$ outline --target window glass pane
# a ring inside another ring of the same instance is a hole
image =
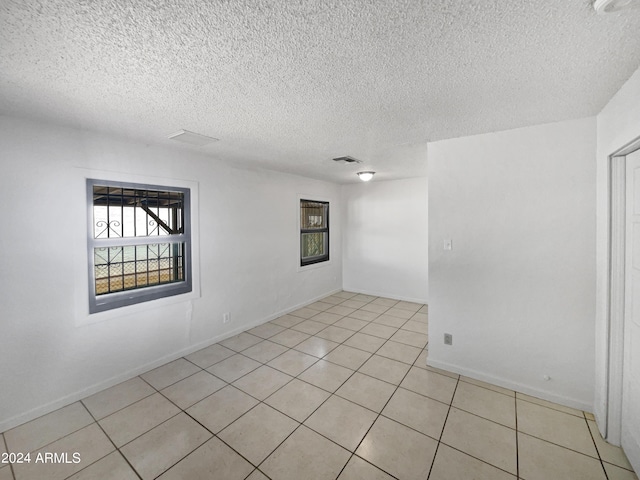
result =
[[[326,249],[326,233],[322,232],[320,233],[303,233],[301,237],[301,244],[302,258],[305,259],[312,257],[321,256],[325,255]]]
[[[327,218],[326,214],[327,204],[317,202],[305,201],[301,201],[301,228],[305,230],[310,229],[325,229],[327,226]]]
[[[148,286],[184,281],[184,244],[161,243],[148,245],[105,247],[94,248],[94,267],[96,295],[99,295]]]

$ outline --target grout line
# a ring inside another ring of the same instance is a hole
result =
[[[450,412],[451,412],[452,405],[460,380],[458,377],[451,398],[442,428],[439,438],[438,438],[436,447],[429,471],[429,472],[426,478],[428,480],[430,476],[433,469],[440,444],[442,441],[442,437],[444,433]]]
[[[518,405],[517,398],[514,393],[513,401],[514,401],[515,425],[516,434],[515,432],[516,458],[516,476],[519,480],[520,477],[519,446],[519,441],[518,418],[518,411],[517,407]]]
[[[609,478],[601,455],[596,442],[594,436],[593,432],[592,432],[587,419],[583,411],[583,416],[587,430],[589,433],[592,439],[593,444],[599,459],[604,472],[605,476],[608,479]]]

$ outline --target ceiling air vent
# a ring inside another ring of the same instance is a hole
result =
[[[362,163],[362,161],[349,156],[345,156],[341,157],[333,158],[333,161],[337,162],[352,163]]]
[[[640,0],[594,0],[594,8],[598,14],[602,14],[618,12],[623,10],[627,10],[640,8]]]
[[[185,130],[181,130],[177,132],[168,136],[168,138],[174,140],[189,144],[191,145],[202,146],[215,142],[219,141],[219,139],[203,135]]]

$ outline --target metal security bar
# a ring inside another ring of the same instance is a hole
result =
[[[191,291],[190,260],[190,240],[189,205],[190,197],[188,189],[88,180],[88,196],[90,203],[89,261],[91,282],[90,311],[94,312]]]
[[[329,203],[309,200],[300,200],[301,249],[301,266],[317,263],[329,260]]]

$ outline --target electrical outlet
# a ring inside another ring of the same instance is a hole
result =
[[[224,313],[223,316],[223,324],[226,324],[230,322],[230,313]]]
[[[444,344],[447,345],[452,345],[452,334],[446,333],[444,335]]]

